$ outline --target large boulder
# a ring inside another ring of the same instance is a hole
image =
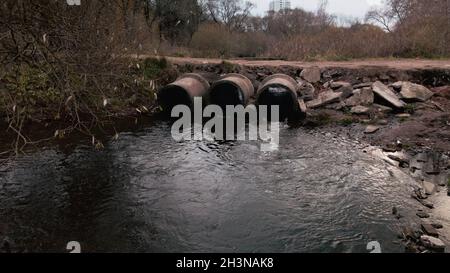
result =
[[[425,102],[429,100],[433,95],[433,92],[431,91],[427,88],[421,85],[416,84],[409,82],[403,82],[400,93],[403,99],[407,101],[414,101]]]
[[[300,75],[303,79],[311,83],[316,83],[320,81],[321,79],[321,72],[319,67],[311,67],[303,69]]]
[[[340,101],[342,96],[342,93],[329,90],[319,94],[317,99],[307,102],[307,107],[310,108],[316,108]]]
[[[397,108],[404,108],[406,105],[406,103],[400,100],[395,93],[391,90],[384,84],[379,81],[378,81],[373,84],[372,89],[375,94],[376,94],[391,105]]]
[[[351,107],[359,105],[368,106],[373,104],[374,102],[374,94],[371,87],[368,88],[358,89],[354,91],[353,92],[353,96],[346,100],[345,102],[346,106],[347,106]]]

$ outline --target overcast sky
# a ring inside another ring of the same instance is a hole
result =
[[[352,17],[363,18],[370,7],[376,5],[380,5],[384,0],[328,0],[328,11],[333,14],[340,16]],[[316,11],[320,0],[291,0],[292,8],[299,7],[309,11]],[[256,7],[253,12],[258,15],[263,15],[268,9],[270,0],[249,0],[254,3],[255,3]]]

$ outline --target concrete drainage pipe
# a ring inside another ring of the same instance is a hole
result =
[[[270,112],[270,106],[277,105],[280,107],[280,120],[291,119],[297,119],[302,117],[299,104],[297,92],[299,87],[299,85],[294,79],[287,75],[283,74],[277,74],[270,76],[263,81],[257,93],[257,103],[260,105],[265,105],[269,106],[269,114]]]
[[[190,107],[193,107],[195,97],[201,97],[206,98],[208,95],[210,87],[208,81],[199,74],[193,73],[189,73],[181,76],[174,82],[168,85],[161,89],[158,93],[158,100],[160,104],[164,111],[169,112],[177,105],[186,105]]]
[[[251,98],[255,92],[254,87],[251,81],[246,77],[242,75],[233,73],[226,75],[216,82],[212,86],[210,94],[210,100],[211,104],[219,105],[223,110],[228,105],[236,106],[241,105],[246,106]]]

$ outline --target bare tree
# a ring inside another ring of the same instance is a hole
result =
[[[249,17],[251,12],[255,5],[249,1],[245,2],[242,0],[207,0],[204,5],[212,20],[217,23],[222,23],[230,30],[242,30],[245,22]]]

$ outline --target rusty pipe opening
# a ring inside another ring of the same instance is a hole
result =
[[[242,75],[232,73],[234,74],[228,74],[223,77],[218,81],[214,83],[211,89],[210,96],[210,100],[211,104],[219,105],[222,109],[225,109],[227,105],[235,106],[242,105],[246,106],[251,98],[254,94],[254,88],[252,82],[246,77]]]
[[[175,106],[180,105],[185,105],[189,107],[193,107],[195,97],[201,97],[205,98],[208,94],[210,86],[207,80],[200,75],[195,73],[189,73],[181,76],[174,82],[162,88],[158,93],[158,102],[165,112],[170,112]]]
[[[300,107],[299,106],[297,92],[298,88],[298,83],[292,78],[286,75],[282,74],[275,74],[265,79],[262,83],[258,91],[257,100],[258,105],[265,105],[269,106],[269,113],[270,113],[271,106],[279,105],[280,114],[280,120],[293,119],[299,116]]]

